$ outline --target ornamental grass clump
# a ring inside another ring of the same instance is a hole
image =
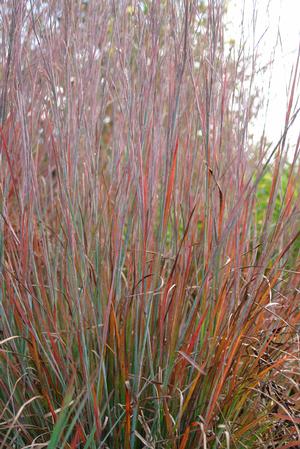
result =
[[[297,448],[300,444],[299,379],[300,203],[299,139],[292,153],[288,146],[289,128],[297,126],[297,91],[299,87],[299,55],[292,70],[285,121],[281,139],[270,147],[264,135],[254,143],[249,128],[255,119],[255,81],[259,46],[249,52],[244,42],[228,44],[225,38],[225,1],[80,1],[4,0],[1,6],[0,85],[0,240],[0,448],[132,449],[145,448],[188,449]]]

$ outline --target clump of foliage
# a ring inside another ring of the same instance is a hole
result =
[[[224,34],[225,1],[112,1],[4,0],[1,5],[0,120],[0,255],[1,259],[0,322],[0,448],[132,449],[145,448],[295,448],[300,446],[299,383],[299,276],[300,174],[298,141],[293,160],[286,169],[287,135],[295,117],[298,64],[292,74],[283,138],[269,152],[262,139],[259,151],[254,152],[248,138],[248,128],[253,116],[253,80],[257,54],[249,54],[242,42],[227,49]]]

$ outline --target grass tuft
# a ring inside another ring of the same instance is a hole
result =
[[[256,146],[249,137],[257,113],[254,107],[257,51],[249,52],[244,42],[232,43],[230,52],[225,37],[226,1],[80,1],[4,0],[1,5],[0,74],[0,357],[0,448],[132,449],[145,448],[187,449],[296,448],[300,443],[299,375],[300,209],[299,139],[291,155],[287,136],[297,117],[297,90],[299,86],[299,55],[292,73],[282,137],[272,148],[263,136]]]

